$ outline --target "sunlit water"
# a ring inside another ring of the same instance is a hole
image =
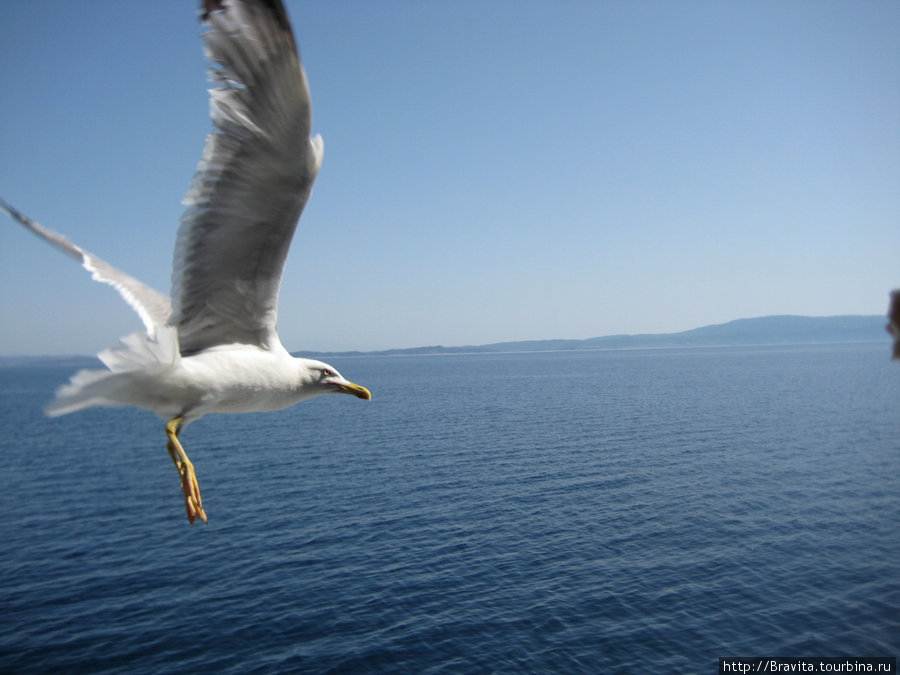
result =
[[[334,365],[375,394],[371,404],[342,396],[320,398],[279,414],[203,418],[182,436],[199,474],[210,525],[187,526],[175,470],[165,450],[162,423],[140,410],[94,410],[57,419],[43,418],[41,407],[72,369],[55,366],[1,367],[2,467],[0,483],[0,671],[291,672],[713,672],[721,655],[897,656],[900,642],[900,366],[887,360],[887,344],[860,345],[337,359]]]

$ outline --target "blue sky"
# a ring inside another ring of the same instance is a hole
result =
[[[765,314],[879,314],[900,278],[900,5],[894,1],[688,1],[464,0],[452,2],[287,2],[313,93],[314,129],[325,139],[325,160],[288,260],[280,304],[280,333],[288,349],[367,349],[673,331]],[[0,97],[0,195],[27,214],[166,293],[182,200],[209,129],[206,74],[193,1],[11,0],[0,4]],[[11,221],[0,223],[0,354],[95,353],[141,325],[117,294]]]

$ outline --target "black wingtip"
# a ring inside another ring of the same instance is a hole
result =
[[[290,33],[291,29],[290,22],[285,8],[281,0],[255,0],[255,2],[270,12],[282,29]],[[225,10],[224,0],[201,0],[201,21],[207,22],[211,12]]]
[[[208,21],[210,13],[217,10],[221,10],[224,8],[221,0],[201,0],[201,20],[205,22]]]
[[[1,198],[0,199],[0,208],[4,211],[11,217],[20,222],[24,222],[29,220],[15,208],[10,204]]]

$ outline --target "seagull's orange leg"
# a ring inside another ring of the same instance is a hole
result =
[[[203,509],[199,488],[194,468],[178,438],[179,427],[184,418],[175,417],[165,427],[168,438],[167,449],[181,477],[187,515],[189,521],[192,525],[197,517],[201,518],[203,522],[207,523],[207,517]]]

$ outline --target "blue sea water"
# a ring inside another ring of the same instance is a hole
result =
[[[40,409],[71,369],[41,364],[0,368],[0,453],[0,671],[7,672],[633,672],[715,672],[719,656],[898,656],[900,644],[900,366],[888,361],[886,344],[356,358],[334,360],[344,374],[374,391],[371,404],[348,397],[324,397],[276,414],[207,417],[188,428],[182,439],[197,468],[210,525],[187,525],[177,476],[165,450],[162,423],[148,413],[129,409],[95,410],[51,420]]]

